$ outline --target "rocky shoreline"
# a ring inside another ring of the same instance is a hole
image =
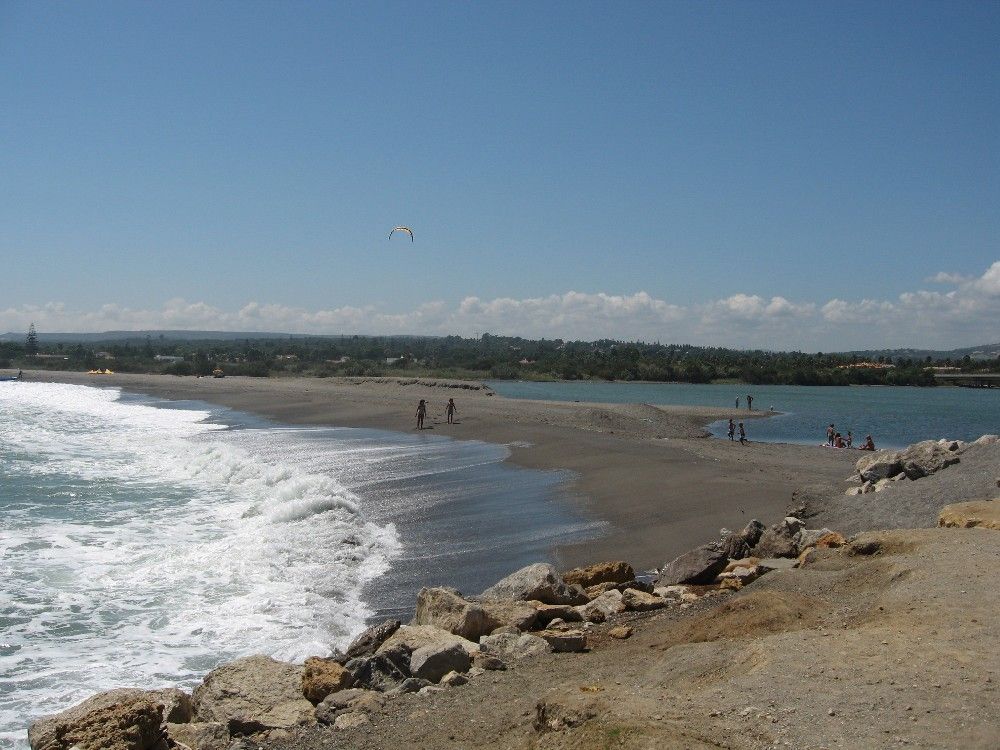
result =
[[[459,712],[490,714],[491,708],[476,705],[475,688],[482,682],[493,695],[514,697],[519,673],[529,677],[544,663],[554,684],[588,682],[578,687],[576,698],[608,689],[588,683],[602,671],[583,668],[572,659],[596,653],[636,658],[631,643],[635,634],[662,639],[645,647],[660,650],[724,641],[728,636],[706,630],[747,629],[728,638],[760,638],[816,626],[823,621],[822,606],[803,605],[799,594],[774,597],[774,590],[796,585],[796,576],[850,570],[866,561],[906,554],[927,541],[921,536],[908,541],[895,532],[843,534],[830,528],[807,528],[808,510],[804,505],[770,527],[754,519],[738,532],[724,530],[719,540],[698,547],[665,563],[653,576],[638,575],[629,562],[615,560],[559,572],[553,566],[539,563],[518,570],[476,596],[443,587],[421,589],[412,621],[389,620],[366,629],[341,653],[307,659],[303,665],[283,663],[258,654],[215,668],[191,694],[178,690],[123,689],[101,693],[62,713],[35,721],[28,732],[32,750],[168,750],[242,750],[250,748],[391,747],[380,733],[398,720],[429,721],[441,729],[408,746],[464,746],[449,727]],[[1000,495],[1000,442],[996,436],[986,436],[968,445],[954,441],[928,441],[898,452],[882,451],[859,458],[851,483],[866,482],[840,493],[850,499],[888,498],[889,483],[925,483],[931,476],[959,472],[964,454],[995,470],[994,495]],[[510,738],[479,737],[477,744],[490,747],[609,747],[590,736],[602,722],[600,702],[555,700],[543,694]],[[939,533],[973,533],[1000,560],[1000,538],[985,530],[1000,529],[1000,517],[992,497],[962,502],[939,509]],[[983,743],[964,747],[991,747],[1000,734],[1000,720],[995,705],[992,714],[978,717]],[[433,706],[436,699],[461,705],[428,718],[416,705]],[[702,747],[692,739],[690,744],[613,743],[630,747]],[[773,747],[745,737],[721,747]],[[839,738],[828,733],[816,739],[815,747],[825,747]],[[699,706],[710,720],[723,718],[723,710]],[[988,626],[997,627],[995,608]],[[946,747],[929,740],[920,746]]]

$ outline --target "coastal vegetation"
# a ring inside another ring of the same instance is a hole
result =
[[[484,335],[477,337],[289,336],[205,339],[146,335],[72,342],[46,338],[32,330],[24,341],[0,341],[0,367],[64,370],[110,369],[121,372],[209,376],[219,367],[227,374],[263,377],[287,375],[318,376],[428,376],[476,379],[580,380],[797,385],[935,385],[935,368],[949,368],[953,373],[1000,372],[1000,358],[988,348],[986,355],[943,356],[861,352],[833,353],[779,352],[609,340],[586,342]]]

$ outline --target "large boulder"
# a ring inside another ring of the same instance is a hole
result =
[[[742,531],[724,537],[721,543],[728,559],[739,559],[745,557],[753,547],[757,545],[765,529],[764,524],[756,519],[752,519]]]
[[[302,688],[302,693],[306,699],[315,705],[322,701],[325,697],[331,693],[350,688],[353,683],[353,675],[335,660],[316,657],[309,657],[303,665]]]
[[[924,441],[910,446],[901,453],[902,470],[910,480],[914,480],[933,474],[942,469],[960,462],[960,458],[956,455],[958,448],[952,449],[951,444],[942,444],[935,441]]]
[[[506,663],[551,652],[551,647],[545,640],[534,635],[525,634],[499,633],[494,635],[484,636],[480,641],[480,646],[483,652],[496,657]]]
[[[398,644],[393,647],[374,655],[350,660],[344,667],[350,673],[353,685],[372,691],[387,692],[394,689],[410,676],[410,665],[411,653],[409,648],[403,644]]]
[[[478,641],[480,636],[488,634],[502,624],[492,617],[490,613],[479,604],[465,600],[450,589],[442,588],[422,588],[418,595],[415,613],[412,624],[434,626],[473,641]]]
[[[166,723],[167,734],[171,741],[182,744],[193,750],[227,750],[232,742],[227,726],[218,722],[197,722],[193,723]]]
[[[525,567],[508,576],[482,593],[483,599],[508,599],[521,601],[536,600],[549,604],[582,604],[589,600],[581,587],[569,585],[562,580],[551,564],[537,563]]]
[[[965,445],[957,441],[940,441],[928,440],[913,444],[900,451],[878,451],[863,457],[856,464],[857,471],[863,480],[874,483],[904,473],[908,479],[913,480],[928,476],[949,466],[960,462],[959,454]]]
[[[800,551],[798,541],[799,532],[803,529],[804,523],[793,516],[789,516],[782,521],[770,527],[763,532],[758,543],[750,552],[753,556],[761,558],[796,557]]]
[[[98,747],[109,750],[165,750],[166,746],[160,736],[159,728],[164,718],[164,707],[170,703],[174,715],[190,720],[190,704],[186,694],[179,690],[147,691],[136,689],[117,689],[97,694],[63,712],[39,718],[30,725],[28,734],[31,750],[65,750],[77,744],[83,747]],[[96,744],[99,740],[105,740],[104,744]]]
[[[663,586],[682,584],[707,584],[713,582],[715,578],[725,567],[728,561],[726,548],[718,542],[713,542],[696,548],[679,556],[665,565],[660,572],[657,581],[658,585]]]
[[[471,666],[471,658],[469,653],[458,643],[448,645],[440,644],[423,646],[414,651],[411,658],[410,669],[413,676],[436,683],[445,675],[452,671],[459,672],[467,672]]]
[[[634,580],[635,573],[631,565],[623,561],[611,561],[584,567],[580,567],[564,572],[561,577],[566,584],[576,584],[586,588],[604,583],[622,584]]]
[[[211,671],[192,693],[196,721],[228,723],[232,720],[244,722],[250,720],[266,728],[285,728],[315,722],[313,705],[302,694],[303,667],[278,661],[264,655],[255,655],[242,658]]]
[[[615,588],[603,593],[577,609],[585,620],[597,623],[604,622],[615,614],[624,611],[625,607],[622,602],[623,594]]]
[[[539,632],[537,635],[548,643],[552,651],[558,653],[568,653],[585,651],[587,647],[587,639],[585,634],[580,630],[545,630]]]
[[[349,647],[346,653],[346,658],[351,659],[374,654],[381,645],[398,630],[401,625],[400,620],[388,620],[368,628],[356,637]]]
[[[520,631],[530,630],[535,626],[538,619],[538,610],[532,603],[512,600],[493,600],[481,600],[478,603],[488,614],[492,620],[498,623],[497,627],[510,626]]]
[[[472,655],[478,648],[476,643],[437,627],[421,625],[411,625],[401,627],[379,647],[377,653],[381,654],[391,650],[401,645],[406,647],[411,652],[423,646],[434,644],[459,644]]]
[[[902,471],[902,465],[898,451],[881,450],[862,457],[856,462],[856,470],[863,480],[873,482],[896,475]]]

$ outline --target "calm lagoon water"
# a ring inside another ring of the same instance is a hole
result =
[[[517,567],[550,557],[554,546],[600,532],[600,526],[578,516],[560,490],[563,474],[524,470],[505,463],[506,447],[437,436],[348,429],[285,427],[205,404],[165,402],[125,395],[118,390],[59,384],[2,382],[0,394],[0,748],[27,748],[26,727],[32,717],[61,710],[97,691],[122,686],[191,686],[218,663],[256,652],[296,661],[343,646],[374,616],[409,608],[420,585],[445,584],[476,593]]]
[[[754,386],[637,383],[492,381],[488,384],[502,397],[611,403],[636,403],[708,406],[733,409],[734,418],[746,414],[746,394],[753,395],[754,411],[766,411],[772,407],[780,414],[767,420],[755,420],[745,423],[749,438],[756,441],[814,444],[825,442],[826,427],[832,422],[843,435],[852,430],[857,442],[871,433],[878,447],[902,447],[919,440],[944,438],[970,440],[988,433],[1000,433],[1000,389],[975,389],[967,388]],[[726,422],[711,424],[710,431],[717,437],[725,436]],[[740,397],[740,412],[735,409],[736,397]]]

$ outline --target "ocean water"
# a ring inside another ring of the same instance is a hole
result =
[[[555,545],[601,532],[600,526],[579,516],[561,490],[562,474],[522,470],[504,463],[506,447],[430,436],[330,428],[289,428],[202,404],[161,402],[106,389],[43,383],[0,383],[0,748],[26,748],[26,726],[32,717],[61,710],[97,691],[122,686],[194,686],[209,669],[238,656],[259,652],[294,661],[345,645],[374,616],[408,610],[420,584],[445,584],[476,592],[518,566],[551,556]]]
[[[942,438],[970,440],[985,434],[1000,432],[1000,389],[888,387],[841,387],[710,385],[673,383],[661,384],[642,383],[493,381],[488,384],[502,397],[611,403],[636,403],[708,406],[733,409],[734,419],[746,415],[746,394],[754,395],[754,411],[764,411],[773,407],[777,414],[769,419],[744,422],[749,438],[754,441],[817,444],[825,442],[826,427],[832,422],[845,437],[848,430],[853,432],[856,442],[862,442],[866,434],[872,434],[877,447],[899,448],[921,440]],[[724,420],[708,426],[715,437],[725,437],[727,424]],[[735,409],[736,397],[740,397],[740,412]]]

